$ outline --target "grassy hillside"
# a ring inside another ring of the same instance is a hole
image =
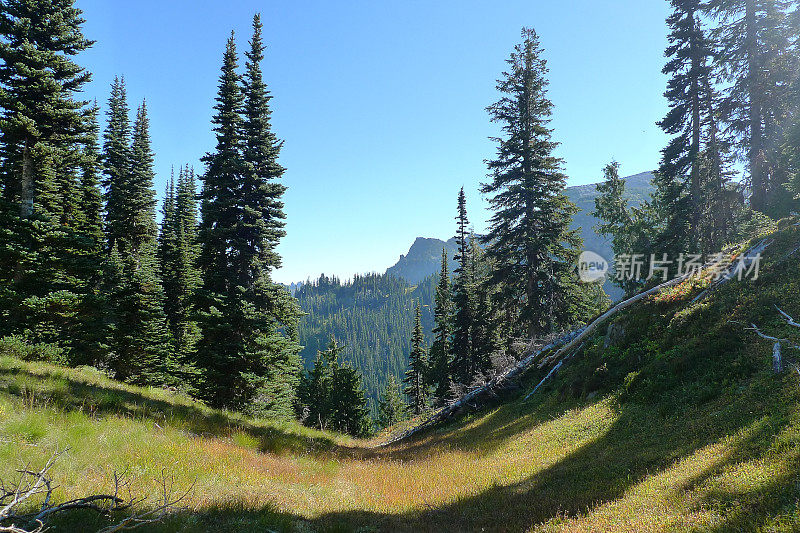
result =
[[[70,370],[0,358],[0,475],[6,476],[23,462],[42,463],[55,447],[70,446],[55,470],[59,498],[107,489],[113,469],[129,471],[142,495],[154,489],[163,469],[175,475],[178,487],[195,485],[186,502],[188,509],[160,526],[160,531],[482,531],[795,531],[800,529],[800,387],[794,371],[775,376],[771,370],[771,345],[744,328],[754,322],[774,336],[792,335],[773,305],[800,319],[800,252],[786,256],[800,245],[800,227],[790,226],[778,233],[757,281],[731,282],[699,304],[689,304],[703,283],[688,283],[632,308],[615,321],[609,347],[602,335],[586,345],[583,354],[527,402],[521,400],[541,376],[531,372],[515,397],[404,443],[385,448],[300,428],[291,423],[278,424],[244,419],[208,409],[165,392],[121,386],[90,370]],[[60,530],[85,530],[74,521],[62,523]]]

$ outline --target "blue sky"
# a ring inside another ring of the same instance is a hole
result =
[[[273,96],[273,129],[286,142],[281,161],[286,168],[288,235],[279,248],[285,264],[274,276],[278,282],[300,281],[323,273],[348,277],[357,272],[382,271],[396,261],[417,236],[448,238],[454,233],[455,198],[459,187],[466,186],[469,213],[476,231],[483,231],[489,213],[477,187],[485,177],[484,159],[493,155],[495,146],[486,138],[497,132],[483,109],[498,98],[494,86],[524,24],[539,32],[550,70],[550,97],[556,106],[552,126],[571,186],[599,181],[603,165],[615,157],[627,175],[655,168],[666,138],[654,123],[665,114],[663,66],[668,6],[667,0],[467,1],[227,1],[173,0],[124,2],[104,0],[76,0],[86,19],[85,34],[98,43],[78,60],[95,74],[86,92],[104,108],[113,76],[125,75],[132,107],[146,97],[150,112],[160,197],[172,165],[193,164],[201,171],[200,157],[215,146],[210,121],[225,40],[233,28],[242,53],[245,48],[254,11],[262,14],[267,49],[264,71]]]

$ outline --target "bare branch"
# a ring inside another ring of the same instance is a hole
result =
[[[0,479],[0,533],[42,533],[45,529],[47,521],[54,514],[81,509],[93,511],[101,515],[110,517],[114,512],[131,510],[145,502],[146,498],[134,498],[131,493],[131,485],[122,474],[114,473],[114,494],[99,494],[71,500],[56,505],[52,503],[53,485],[50,473],[54,463],[63,452],[56,452],[41,470],[35,471],[27,467],[18,471],[20,478],[10,486]],[[176,505],[187,497],[194,487],[194,483],[186,492],[176,495],[174,478],[169,477],[162,471],[160,494],[153,508],[134,512],[119,522],[106,527],[100,531],[107,533],[134,529],[163,519],[167,514],[176,510]],[[18,514],[14,511],[36,495],[42,497],[42,504],[37,512],[26,514]],[[127,490],[128,494],[127,500],[120,496],[122,490]],[[35,529],[24,529],[31,524]]]
[[[795,327],[800,328],[800,323],[798,323],[789,315],[782,310],[776,305],[776,308],[786,321],[788,325]]]

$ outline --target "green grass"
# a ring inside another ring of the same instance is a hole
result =
[[[782,256],[800,243],[800,229],[790,225],[777,234],[759,281],[732,282],[699,304],[688,304],[704,284],[688,284],[636,306],[615,321],[624,333],[614,346],[606,348],[602,337],[594,338],[560,374],[527,402],[521,400],[542,376],[531,371],[515,396],[402,444],[375,448],[376,441],[357,441],[304,428],[292,422],[266,422],[213,410],[168,392],[119,385],[90,369],[76,370],[0,357],[0,441],[0,465],[0,476],[8,478],[21,463],[41,464],[54,449],[69,448],[54,470],[60,499],[108,489],[113,471],[126,471],[139,495],[155,493],[162,470],[175,476],[176,488],[194,487],[184,504],[188,507],[151,531],[699,531],[800,531],[800,387],[796,373],[771,374],[771,344],[744,329],[752,321],[771,333],[783,337],[794,333],[781,322],[774,305],[800,318],[800,254],[783,261]],[[79,531],[104,523],[101,519],[73,515],[56,524],[56,531]]]

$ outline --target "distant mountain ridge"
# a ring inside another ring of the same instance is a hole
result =
[[[454,257],[458,248],[454,237],[446,241],[434,238],[417,237],[406,255],[401,255],[397,263],[386,270],[385,274],[405,280],[412,285],[416,285],[430,275],[440,271],[441,263],[442,249],[446,248],[450,272],[457,266]]]
[[[418,237],[411,246],[407,254],[401,255],[397,263],[387,268],[386,274],[405,280],[412,285],[416,285],[432,274],[439,272],[441,264],[441,254],[443,246],[447,250],[451,272],[455,266],[453,259],[456,249],[456,245],[454,237],[446,241],[434,238]],[[610,244],[610,239],[597,234],[595,228],[600,221],[591,215],[595,208],[594,200],[597,196],[596,183],[569,187],[565,190],[568,197],[579,209],[573,219],[572,228],[580,227],[585,249],[598,253],[609,261],[614,259]],[[649,171],[626,177],[626,197],[631,205],[639,205],[650,198],[653,190],[652,181],[653,173]],[[605,290],[615,300],[622,296],[621,290],[610,283],[606,283]]]

